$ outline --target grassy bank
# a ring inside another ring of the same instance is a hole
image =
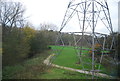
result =
[[[46,51],[46,52],[39,54],[33,58],[29,59],[23,63],[16,65],[12,66],[8,66],[4,68],[3,69],[3,79],[84,79],[88,78],[86,79],[91,79],[91,76],[89,75],[82,74],[77,72],[66,70],[52,67],[48,66],[47,67],[44,63],[43,65],[43,61],[53,52],[49,51]]]
[[[8,66],[4,68],[3,69],[3,79],[90,79],[93,77],[90,75],[88,75],[72,71],[61,69],[49,66],[47,66],[42,62],[52,53],[54,53],[50,50],[48,51],[46,51],[42,53],[38,54],[33,58],[27,60],[23,63],[16,65],[12,66]],[[62,65],[74,68],[81,69],[82,67],[82,65],[78,64],[75,63],[78,61],[76,55],[74,55],[75,51],[74,52],[73,47],[68,47],[70,48],[66,48],[65,47],[66,51],[63,51],[63,53],[57,56],[54,62],[55,63],[59,65]],[[85,62],[88,61],[90,61],[90,59],[86,60],[85,59],[84,57]],[[84,51],[84,53],[87,53],[87,51]],[[85,67],[89,67],[89,68],[91,67],[87,66]],[[96,77],[94,78],[98,78],[100,77]],[[85,56],[85,54],[82,55]],[[59,50],[59,47],[58,48]],[[64,53],[66,54],[63,54]]]
[[[86,70],[90,71],[92,68],[92,59],[88,52],[90,51],[88,50],[82,50],[81,59],[80,57],[81,60],[79,64],[78,65],[79,58],[77,54],[77,52],[81,52],[77,49],[77,51],[74,47],[70,46],[51,46],[52,49],[55,50],[54,53],[57,54],[54,58],[53,61],[53,63],[58,65],[68,67],[77,69]],[[95,61],[95,68],[97,71],[100,64],[101,67],[100,69],[102,74],[103,73],[109,74],[105,67],[99,63]],[[88,48],[82,48],[85,49],[90,49]]]
[[[27,60],[23,63],[17,65],[11,66],[7,66],[3,68],[3,79],[36,79],[40,77],[46,70],[47,69],[46,65],[43,64],[43,60],[47,58],[51,53],[50,51],[46,51],[37,55],[33,58]]]
[[[53,67],[47,66],[44,64],[43,65],[43,61],[53,52],[49,51],[46,51],[46,52],[39,54],[33,58],[29,59],[23,63],[16,65],[12,66],[8,66],[4,68],[3,69],[3,79],[91,79],[91,75],[87,75],[72,71],[61,69]]]
[[[47,70],[47,72],[40,76],[42,77],[39,78],[44,79],[92,79],[92,76],[90,75],[88,75],[76,72],[62,69],[52,67],[51,69]],[[94,77],[97,79],[102,79],[104,78],[98,77]]]

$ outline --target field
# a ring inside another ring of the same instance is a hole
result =
[[[3,72],[2,77],[4,79],[39,79],[42,74],[44,74],[47,69],[48,69],[44,63],[43,65],[43,61],[52,53],[50,51],[46,51],[37,55],[33,58],[29,59],[24,62],[23,63],[12,66],[6,66],[6,67],[2,69],[2,74]]]
[[[40,54],[39,54],[33,58],[29,59],[23,63],[13,66],[8,66],[3,69],[3,79],[90,79],[93,77],[90,75],[88,75],[72,71],[61,69],[49,66],[47,66],[42,62],[52,53],[54,53],[50,50],[48,51],[46,51]],[[66,46],[65,45],[64,50],[62,46],[51,46],[53,50],[58,49],[58,50],[62,50],[61,53],[60,53],[53,59],[53,63],[56,64],[63,66],[79,69],[82,69],[83,70],[83,65],[85,69],[84,70],[91,70],[91,59],[88,54],[88,53],[89,52],[84,50],[82,54],[82,58],[83,64],[79,63],[81,64],[76,64],[77,61],[78,63],[78,58],[76,54],[76,49],[75,51],[73,47],[70,47]],[[101,66],[102,71],[100,72],[107,73],[106,69],[101,64],[102,68]],[[99,78],[104,79],[100,77],[94,77],[98,79]],[[96,62],[96,66],[97,68],[97,64]]]
[[[92,70],[92,59],[89,54],[88,52],[90,51],[87,50],[82,50],[82,54],[80,60],[81,58],[81,61],[79,65],[78,63],[79,59],[76,52],[81,52],[78,50],[74,49],[74,47],[70,46],[63,46],[65,47],[61,46],[51,46],[51,48],[55,51],[53,52],[57,55],[53,58],[53,63],[58,65],[72,68],[84,70],[88,70],[88,71]],[[102,74],[103,73],[109,74],[104,66],[97,62],[95,62],[95,68],[97,71],[100,64],[101,67],[100,69]],[[86,49],[90,49],[88,48],[83,48]]]
[[[43,61],[53,52],[49,51],[45,51],[47,52],[44,52],[31,59],[29,59],[23,63],[16,65],[12,66],[8,66],[3,69],[3,73],[2,78],[5,79],[91,79],[92,76],[91,75],[87,75],[80,73],[72,71],[61,69],[53,67],[47,66],[44,64],[43,65]]]
[[[52,67],[52,68],[47,71],[47,72],[40,76],[42,77],[39,78],[44,79],[90,79],[93,77],[91,75],[87,75],[80,73],[72,71],[61,69]],[[106,78],[96,77],[95,78],[100,79],[104,79]]]
[[[23,63],[16,65],[12,66],[8,66],[3,69],[3,79],[91,79],[92,76],[90,75],[85,76],[85,74],[82,74],[77,72],[61,69],[57,68],[44,65],[43,62],[52,52],[51,51],[47,51],[43,53],[39,55],[38,55],[35,57],[26,61]]]

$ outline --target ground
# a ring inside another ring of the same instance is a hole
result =
[[[29,59],[23,63],[16,65],[12,66],[8,66],[3,69],[3,79],[90,79],[93,77],[90,75],[88,75],[80,73],[67,70],[57,68],[49,66],[46,66],[43,62],[47,57],[53,53],[53,51],[49,50],[48,52],[48,50],[44,52],[36,55],[34,58]],[[75,54],[76,51],[72,48],[74,47],[63,47],[65,48],[62,52],[62,53],[56,56],[55,59],[51,60],[56,64],[61,65],[73,68],[80,69],[82,68],[82,65],[80,64],[76,64],[76,63],[78,60],[77,56]],[[91,62],[90,58],[85,58],[87,57],[86,53],[88,52],[86,51],[84,51],[83,57],[83,61],[86,62]],[[57,48],[57,49],[61,49],[62,47],[58,46],[60,47],[53,46],[52,49]],[[83,65],[89,69],[91,69],[91,67],[90,67],[86,65],[87,66]],[[103,70],[106,68],[102,67]],[[99,77],[94,77],[97,78]]]
[[[53,50],[56,50],[52,52],[56,53],[54,54],[60,53],[54,57],[53,62],[53,63],[58,65],[72,68],[84,70],[91,70],[92,68],[92,59],[89,54],[89,52],[88,54],[89,50],[83,50],[82,52],[81,59],[81,63],[79,64],[77,64],[79,60],[79,57],[78,57],[76,52],[78,52],[80,51],[73,48],[75,47],[69,46],[63,46],[65,47],[61,46],[51,46]],[[101,66],[100,70],[103,70],[100,72],[104,73],[108,73],[104,67],[104,66],[99,63],[95,62],[95,69],[98,70],[99,64]],[[86,49],[90,49],[88,48],[83,48]]]

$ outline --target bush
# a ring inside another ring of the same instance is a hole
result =
[[[48,37],[47,38],[45,32],[41,31],[37,31],[29,27],[21,28],[16,28],[18,27],[11,28],[11,32],[9,28],[10,27],[3,27],[3,66],[9,65],[13,65],[19,63],[19,62],[23,62],[26,58],[28,58],[32,57],[38,53],[42,52],[47,49],[48,49],[47,47],[49,42]]]
[[[25,41],[24,40],[24,36],[22,31],[18,28],[12,28],[12,31],[8,33],[10,34],[4,34],[5,33],[7,32],[3,32],[4,35],[3,36],[3,66],[8,65],[13,65],[18,63],[22,61],[23,61],[23,59],[27,57],[27,55],[29,52],[30,47],[28,43]]]
[[[31,49],[30,47],[30,52],[29,57],[32,57],[36,54],[42,52],[46,49],[47,49],[47,44],[48,46],[47,41],[47,40],[42,32],[38,31],[40,32],[35,33],[37,34],[32,38],[30,45]]]

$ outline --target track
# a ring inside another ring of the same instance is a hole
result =
[[[92,72],[82,70],[76,69],[71,68],[57,65],[50,62],[50,59],[55,55],[53,54],[49,55],[51,56],[47,56],[49,57],[45,59],[43,63],[47,65],[51,65],[51,66],[59,68],[68,70],[72,71],[76,71],[77,72],[86,74],[91,75],[92,75]],[[98,77],[111,78],[112,78],[114,77],[101,73],[95,73],[94,75]]]

